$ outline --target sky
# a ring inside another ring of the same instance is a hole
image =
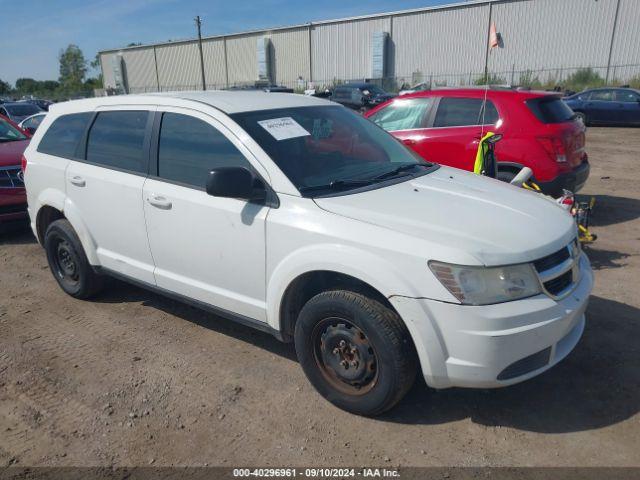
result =
[[[58,80],[58,53],[70,44],[78,45],[89,62],[99,50],[122,47],[130,43],[151,43],[195,37],[194,16],[201,15],[203,36],[224,34],[338,18],[453,3],[461,0],[380,0],[373,2],[354,0],[268,0],[257,2],[241,0],[27,0],[0,0],[0,79],[14,84],[17,78],[33,78],[37,80]],[[90,76],[97,75],[97,71],[89,71]]]

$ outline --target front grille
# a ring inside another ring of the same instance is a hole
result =
[[[580,250],[577,238],[569,244],[558,251],[553,253],[534,262],[534,266],[546,293],[554,298],[560,298],[569,293],[578,281],[579,277],[579,264]]]
[[[11,166],[9,167],[0,167],[0,188],[24,188],[24,183],[22,177],[21,166]]]
[[[570,258],[569,248],[565,247],[560,250],[552,254],[542,258],[534,262],[535,267],[538,272],[542,272],[551,268],[557,265]]]
[[[551,294],[555,296],[560,294],[572,284],[573,273],[571,269],[563,274],[551,280],[544,283],[545,289]]]

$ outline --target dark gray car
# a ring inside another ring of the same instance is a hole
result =
[[[38,106],[27,102],[10,102],[6,103],[0,104],[0,114],[5,116],[16,123],[19,123],[28,117],[43,111]]]

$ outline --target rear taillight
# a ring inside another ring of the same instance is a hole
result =
[[[21,168],[23,172],[26,172],[27,164],[27,160],[25,156],[23,154],[21,157]]]
[[[538,137],[539,142],[552,159],[558,163],[567,163],[567,158],[566,149],[564,144],[561,138],[555,137]]]

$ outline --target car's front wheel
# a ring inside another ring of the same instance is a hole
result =
[[[414,382],[417,370],[417,358],[410,334],[396,312],[378,301],[351,291],[337,290],[320,293],[308,301],[301,311],[295,329],[295,345],[298,358],[308,379],[320,394],[339,408],[361,415],[378,415],[391,408],[405,395]]]
[[[68,294],[76,298],[82,299],[89,298],[100,290],[103,284],[103,278],[97,274],[89,263],[79,238],[68,220],[60,219],[51,223],[45,232],[44,245],[50,269],[54,277],[62,289]]]

